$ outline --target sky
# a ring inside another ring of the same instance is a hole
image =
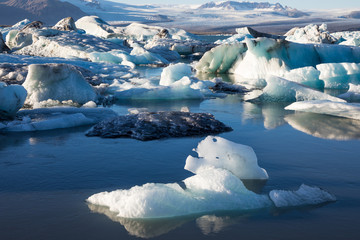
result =
[[[283,5],[300,9],[322,9],[345,8],[355,8],[360,9],[360,0],[257,0],[256,2],[266,2],[275,3],[279,2]],[[143,0],[111,0],[114,1],[132,4],[150,4],[154,3],[163,4],[201,4],[212,1],[210,0],[180,0],[182,1],[176,0],[147,0],[149,1]],[[253,2],[255,1],[251,1],[249,2]]]

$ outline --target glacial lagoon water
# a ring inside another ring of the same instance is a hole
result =
[[[84,134],[89,127],[21,134],[0,134],[0,239],[128,239],[143,238],[166,239],[304,239],[357,239],[360,209],[360,140],[359,122],[341,118],[312,114],[297,113],[283,110],[286,105],[281,103],[260,105],[242,101],[242,97],[238,95],[230,95],[224,99],[212,99],[203,101],[165,102],[141,102],[119,103],[111,107],[119,113],[124,115],[130,107],[146,107],[152,110],[179,110],[183,107],[187,107],[194,112],[210,112],[217,118],[233,128],[232,132],[220,134],[220,136],[232,141],[251,146],[257,154],[260,166],[266,169],[270,179],[260,191],[266,193],[273,189],[297,189],[302,183],[321,187],[336,195],[337,202],[319,206],[285,209],[281,210],[267,209],[251,212],[217,212],[200,215],[160,220],[134,220],[118,218],[106,209],[88,205],[85,201],[90,195],[103,191],[128,188],[150,182],[165,183],[178,182],[193,174],[184,170],[185,159],[205,136],[159,140],[144,142],[131,139],[114,139],[88,138]]]

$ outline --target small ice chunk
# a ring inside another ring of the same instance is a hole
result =
[[[161,74],[161,78],[159,84],[163,86],[169,86],[173,84],[175,82],[183,78],[184,77],[190,77],[192,73],[191,68],[189,65],[183,63],[179,63],[177,64],[171,65],[163,69],[162,73]]]
[[[268,175],[265,169],[259,167],[257,161],[256,155],[252,148],[248,146],[232,142],[220,137],[209,136],[200,142],[194,151],[198,153],[199,158],[188,156],[186,160],[185,169],[196,174],[205,169],[214,167],[217,168],[227,169],[240,179],[268,179]]]
[[[277,190],[272,190],[269,194],[271,200],[272,200],[276,207],[292,207],[308,205],[314,205],[329,202],[336,201],[336,197],[328,192],[325,191],[318,187],[312,187],[304,184],[303,183],[297,191]]]
[[[284,108],[287,110],[291,110],[324,114],[341,117],[349,118],[353,119],[360,120],[360,104],[356,103],[335,102],[328,100],[315,100],[311,101],[296,102]]]
[[[82,107],[87,108],[96,108],[97,106],[97,105],[94,101],[90,101],[88,102],[83,105],[82,106]]]
[[[360,85],[355,85],[350,83],[349,86],[349,90],[345,93],[338,96],[340,98],[346,100],[350,102],[360,102]]]
[[[27,95],[27,92],[23,86],[17,85],[9,85],[9,86],[5,83],[4,82],[0,82],[0,118],[9,118],[14,117],[16,113],[23,105]]]

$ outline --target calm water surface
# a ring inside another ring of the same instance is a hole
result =
[[[271,177],[261,192],[266,193],[273,189],[297,189],[302,183],[319,186],[336,195],[338,202],[309,208],[286,209],[282,211],[269,209],[253,212],[217,212],[204,215],[153,221],[119,219],[105,209],[88,206],[85,199],[94,193],[128,188],[150,182],[168,183],[181,181],[192,174],[183,169],[186,158],[204,137],[169,139],[144,142],[131,139],[113,139],[87,138],[84,134],[88,127],[33,133],[0,135],[0,239],[131,239],[140,238],[175,239],[359,239],[360,193],[359,189],[360,181],[360,122],[314,114],[295,113],[283,110],[284,104],[269,104],[259,105],[243,102],[240,96],[233,95],[223,99],[213,99],[200,102],[157,102],[149,103],[135,102],[111,107],[122,115],[131,107],[147,107],[151,110],[177,110],[186,105],[192,112],[209,112],[235,130],[219,135],[232,141],[252,146],[257,154],[260,166],[266,169]]]

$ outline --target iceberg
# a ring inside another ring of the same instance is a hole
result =
[[[101,122],[96,125],[85,134],[88,136],[98,136],[106,138],[126,137],[130,138],[134,138],[142,141],[173,137],[180,137],[219,133],[229,131],[233,130],[232,129],[214,118],[214,116],[208,113],[196,113],[172,111],[170,112],[143,112],[121,116]]]
[[[5,118],[11,118],[15,116],[17,112],[23,105],[25,101],[27,94],[27,92],[23,86],[17,85],[9,85],[9,86],[5,83],[4,82],[0,82],[0,119]]]
[[[57,107],[53,108],[41,108],[30,110],[22,110],[17,113],[15,120],[11,121],[5,121],[1,123],[4,125],[0,131],[7,132],[25,132],[40,131],[75,127],[87,125],[92,125],[97,123],[105,119],[110,118],[117,116],[115,112],[110,109],[104,108],[86,108],[64,107]]]
[[[346,102],[343,100],[313,89],[285,79],[274,76],[270,76],[266,78],[267,85],[263,90],[259,90],[251,92],[246,96],[245,100],[250,100],[270,102],[293,102],[297,101],[318,100],[327,100],[337,102]]]
[[[321,114],[325,114],[340,117],[348,118],[358,120],[360,120],[360,104],[354,103],[341,102],[337,102],[329,100],[315,100],[311,101],[296,102],[284,108],[287,110],[292,110],[305,112],[309,112]]]
[[[62,31],[78,31],[78,30],[75,23],[74,19],[72,17],[69,17],[65,18],[56,23],[53,28]]]
[[[342,89],[346,89],[349,87],[349,83],[360,84],[360,64],[354,63],[349,63],[343,62],[345,63],[334,63],[320,64],[315,67],[321,72],[319,77],[324,83],[324,87],[327,88]]]
[[[23,87],[27,90],[28,94],[26,101],[30,105],[51,99],[61,101],[66,101],[70,100],[82,105],[90,101],[96,100],[97,96],[94,90],[86,81],[82,75],[74,66],[65,64],[31,64],[29,68],[28,74],[24,83],[23,82]]]
[[[154,219],[175,217],[213,212],[225,210],[252,210],[268,208],[274,206],[284,207],[287,206],[299,206],[311,204],[317,204],[336,200],[334,196],[328,197],[322,189],[318,188],[310,188],[306,186],[302,186],[299,191],[294,193],[290,192],[272,191],[271,196],[263,194],[257,194],[247,189],[239,178],[232,173],[233,169],[230,171],[220,167],[224,166],[230,168],[238,164],[226,164],[216,163],[217,166],[210,166],[210,161],[208,166],[198,169],[195,175],[185,179],[181,185],[177,183],[162,184],[154,183],[148,183],[141,186],[135,186],[127,190],[117,190],[110,192],[103,192],[92,195],[86,200],[91,204],[106,207],[119,218],[140,219]],[[228,144],[225,149],[234,152],[234,143],[230,143],[220,138],[215,138],[223,143]],[[244,168],[250,167],[249,171],[253,171],[254,165],[243,165]],[[239,158],[231,158],[235,161],[242,161],[245,159]],[[209,136],[208,139],[213,142],[214,137]],[[219,161],[223,161],[227,158],[223,156]],[[302,198],[295,199],[294,194]],[[210,154],[203,157],[214,157]],[[205,140],[205,144],[209,140]],[[189,166],[189,162],[185,163]],[[259,169],[258,165],[255,169]]]
[[[192,70],[190,66],[186,64],[182,63],[178,63],[178,64],[171,65],[163,69],[160,80],[159,84],[163,86],[169,86],[176,82],[176,81],[180,80],[184,77],[190,77],[192,74]]]
[[[279,190],[274,190],[270,191],[269,195],[271,199],[274,203],[276,207],[289,207],[307,205],[315,205],[323,203],[328,202],[336,201],[336,197],[333,195],[325,191],[318,187],[313,187],[303,184],[299,188],[299,189],[295,191]]]
[[[248,146],[234,143],[220,137],[209,136],[200,142],[194,151],[198,153],[198,158],[192,156],[188,156],[184,169],[196,174],[206,169],[215,167],[216,168],[226,169],[240,179],[268,179],[268,175],[265,169],[259,167],[256,155],[252,148]]]
[[[98,37],[105,38],[113,37],[115,35],[114,32],[114,27],[111,26],[106,22],[100,18],[96,16],[84,16],[76,21],[75,24],[76,27],[83,30],[88,34]]]
[[[0,53],[7,52],[10,50],[6,44],[3,38],[3,36],[1,32],[0,33]]]

